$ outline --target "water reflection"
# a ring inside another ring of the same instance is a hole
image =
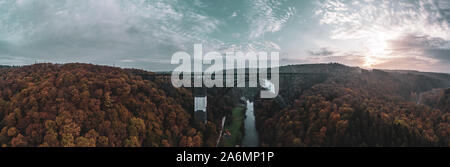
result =
[[[255,124],[255,119],[253,103],[248,100],[247,101],[247,106],[245,124],[245,135],[243,139],[243,146],[246,147],[256,147],[259,145],[258,134]]]

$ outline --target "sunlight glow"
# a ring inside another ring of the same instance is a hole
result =
[[[368,31],[366,32],[368,33],[363,35],[367,37],[367,40],[363,42],[364,52],[368,53],[365,57],[365,61],[363,65],[363,67],[370,68],[377,64],[383,63],[383,59],[387,59],[391,53],[391,50],[389,45],[389,41],[396,39],[399,35],[393,31],[382,30],[379,30],[375,31]]]

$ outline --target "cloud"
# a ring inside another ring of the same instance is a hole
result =
[[[450,28],[449,24],[450,8],[448,1],[440,0],[400,0],[396,1],[382,0],[377,1],[369,0],[343,1],[345,0],[328,0],[319,3],[319,7],[315,13],[319,18],[319,23],[324,26],[328,26],[331,30],[329,34],[330,39],[344,41],[352,41],[360,46],[359,48],[352,50],[364,56],[365,61],[364,66],[373,68],[387,65],[398,66],[399,60],[403,60],[403,64],[408,64],[410,68],[416,64],[424,65],[425,64],[432,66],[444,63],[448,63],[448,48],[441,48],[450,41]],[[418,63],[422,61],[427,63]]]
[[[450,23],[450,2],[445,0],[435,0],[431,2],[433,3],[433,5],[437,7],[439,14],[442,18],[444,20],[448,23]]]
[[[425,50],[425,53],[431,55],[431,57],[442,61],[446,63],[450,63],[450,49],[438,49],[434,48],[436,49],[429,49]]]
[[[246,1],[236,0],[222,1],[196,0],[192,1],[174,0],[85,0],[81,1],[65,0],[0,0],[0,64],[31,64],[35,62],[53,62],[57,63],[80,62],[142,68],[149,70],[172,70],[169,61],[172,54],[178,51],[193,52],[194,43],[202,43],[205,51],[244,51],[276,51],[288,53],[280,57],[286,60],[302,60],[298,63],[331,61],[355,65],[371,64],[376,59],[378,64],[409,57],[428,62],[433,66],[447,62],[450,36],[449,21],[450,2],[443,0],[401,0],[397,1],[377,0],[360,0],[356,1],[342,0],[302,1],[276,0],[252,0]],[[299,56],[300,58],[289,57],[288,55]]]
[[[444,63],[450,63],[450,50],[447,46],[450,42],[441,38],[434,38],[427,36],[422,36],[408,35],[398,39],[390,41],[391,47],[393,54],[408,56],[414,55],[419,56],[425,59],[428,58],[434,59],[436,61],[440,61]]]
[[[62,0],[34,0],[0,1],[0,54],[10,57],[19,57],[23,64],[29,64],[40,61],[63,63],[70,62],[86,62],[100,64],[127,66],[144,62],[148,63],[148,69],[155,70],[153,63],[158,64],[169,63],[172,54],[178,51],[186,51],[192,53],[194,43],[202,43],[205,50],[225,50],[231,47],[239,48],[243,51],[268,50],[281,50],[280,46],[271,40],[265,39],[264,34],[280,31],[284,25],[294,14],[295,8],[284,8],[284,0],[254,0],[249,2],[233,1],[231,6],[221,6],[228,10],[216,9],[212,10],[211,1],[197,0],[191,2],[179,0],[154,0],[150,1],[138,0],[86,0],[82,1]],[[13,64],[3,56],[0,60],[0,64]],[[229,32],[238,36],[227,41]],[[229,27],[239,29],[230,31],[224,28]],[[220,12],[226,13],[222,18]],[[240,9],[234,5],[244,7]]]
[[[447,10],[440,7],[442,6],[435,6],[436,2],[442,1],[424,0],[415,0],[417,1],[403,0],[394,1],[386,0],[372,1],[364,0],[350,1],[352,2],[337,0],[329,0],[319,4],[322,6],[316,11],[316,15],[320,16],[320,23],[332,26],[333,30],[330,36],[335,39],[352,39],[371,38],[381,32],[394,38],[399,35],[408,34],[412,34],[425,35],[433,37],[439,37],[447,40],[450,39],[450,30],[448,26],[448,22],[443,18],[447,17],[442,15],[437,11]]]
[[[392,49],[397,50],[398,50],[421,49],[441,47],[447,43],[449,42],[441,38],[435,38],[427,36],[419,36],[410,34],[405,36],[400,37],[397,39],[389,41],[392,48]]]
[[[309,50],[308,53],[313,56],[330,56],[335,54],[336,52],[331,50],[328,48],[322,48],[318,50]]]
[[[0,45],[0,52],[9,52],[9,55],[22,58],[25,63],[32,63],[36,61],[67,62],[87,62],[103,64],[109,64],[120,63],[124,60],[138,59],[149,60],[169,60],[172,53],[192,47],[195,42],[206,43],[212,47],[216,47],[221,42],[207,35],[216,31],[220,21],[201,12],[183,2],[157,0],[152,2],[148,1],[92,0],[80,1],[58,0],[23,0],[19,1],[1,1],[0,10],[0,35],[3,41]],[[12,61],[1,58],[0,64],[8,64]]]
[[[271,33],[279,31],[290,18],[296,13],[296,9],[294,7],[290,7],[286,9],[282,7],[284,1],[280,0],[252,0],[252,9],[248,15],[248,19],[251,24],[251,28],[250,37],[251,39],[258,38],[262,36],[266,33],[271,32]]]

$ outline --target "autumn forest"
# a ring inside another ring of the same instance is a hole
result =
[[[169,77],[158,75],[148,71],[78,63],[66,64],[49,64],[45,63],[18,67],[0,66],[0,146],[5,147],[41,146],[47,147],[200,147],[229,146],[222,143],[216,143],[221,134],[221,121],[224,116],[231,117],[241,110],[234,110],[242,104],[241,96],[248,96],[255,104],[256,127],[259,134],[259,146],[293,146],[297,147],[324,146],[450,146],[450,74],[409,71],[368,70],[336,64],[327,64],[284,66],[280,68],[280,90],[279,97],[275,99],[259,99],[257,93],[253,94],[244,88],[226,89],[215,88],[208,90],[208,115],[206,124],[194,119],[194,100],[192,88],[173,88]],[[234,123],[227,120],[226,126]],[[241,145],[239,141],[233,145]]]

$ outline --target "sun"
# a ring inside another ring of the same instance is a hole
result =
[[[365,41],[363,41],[364,52],[366,53],[364,60],[364,62],[363,67],[372,68],[376,65],[384,62],[383,61],[383,60],[388,58],[391,53],[390,45],[389,42],[397,37],[397,35],[395,32],[387,31],[369,31],[364,35],[366,36]]]

